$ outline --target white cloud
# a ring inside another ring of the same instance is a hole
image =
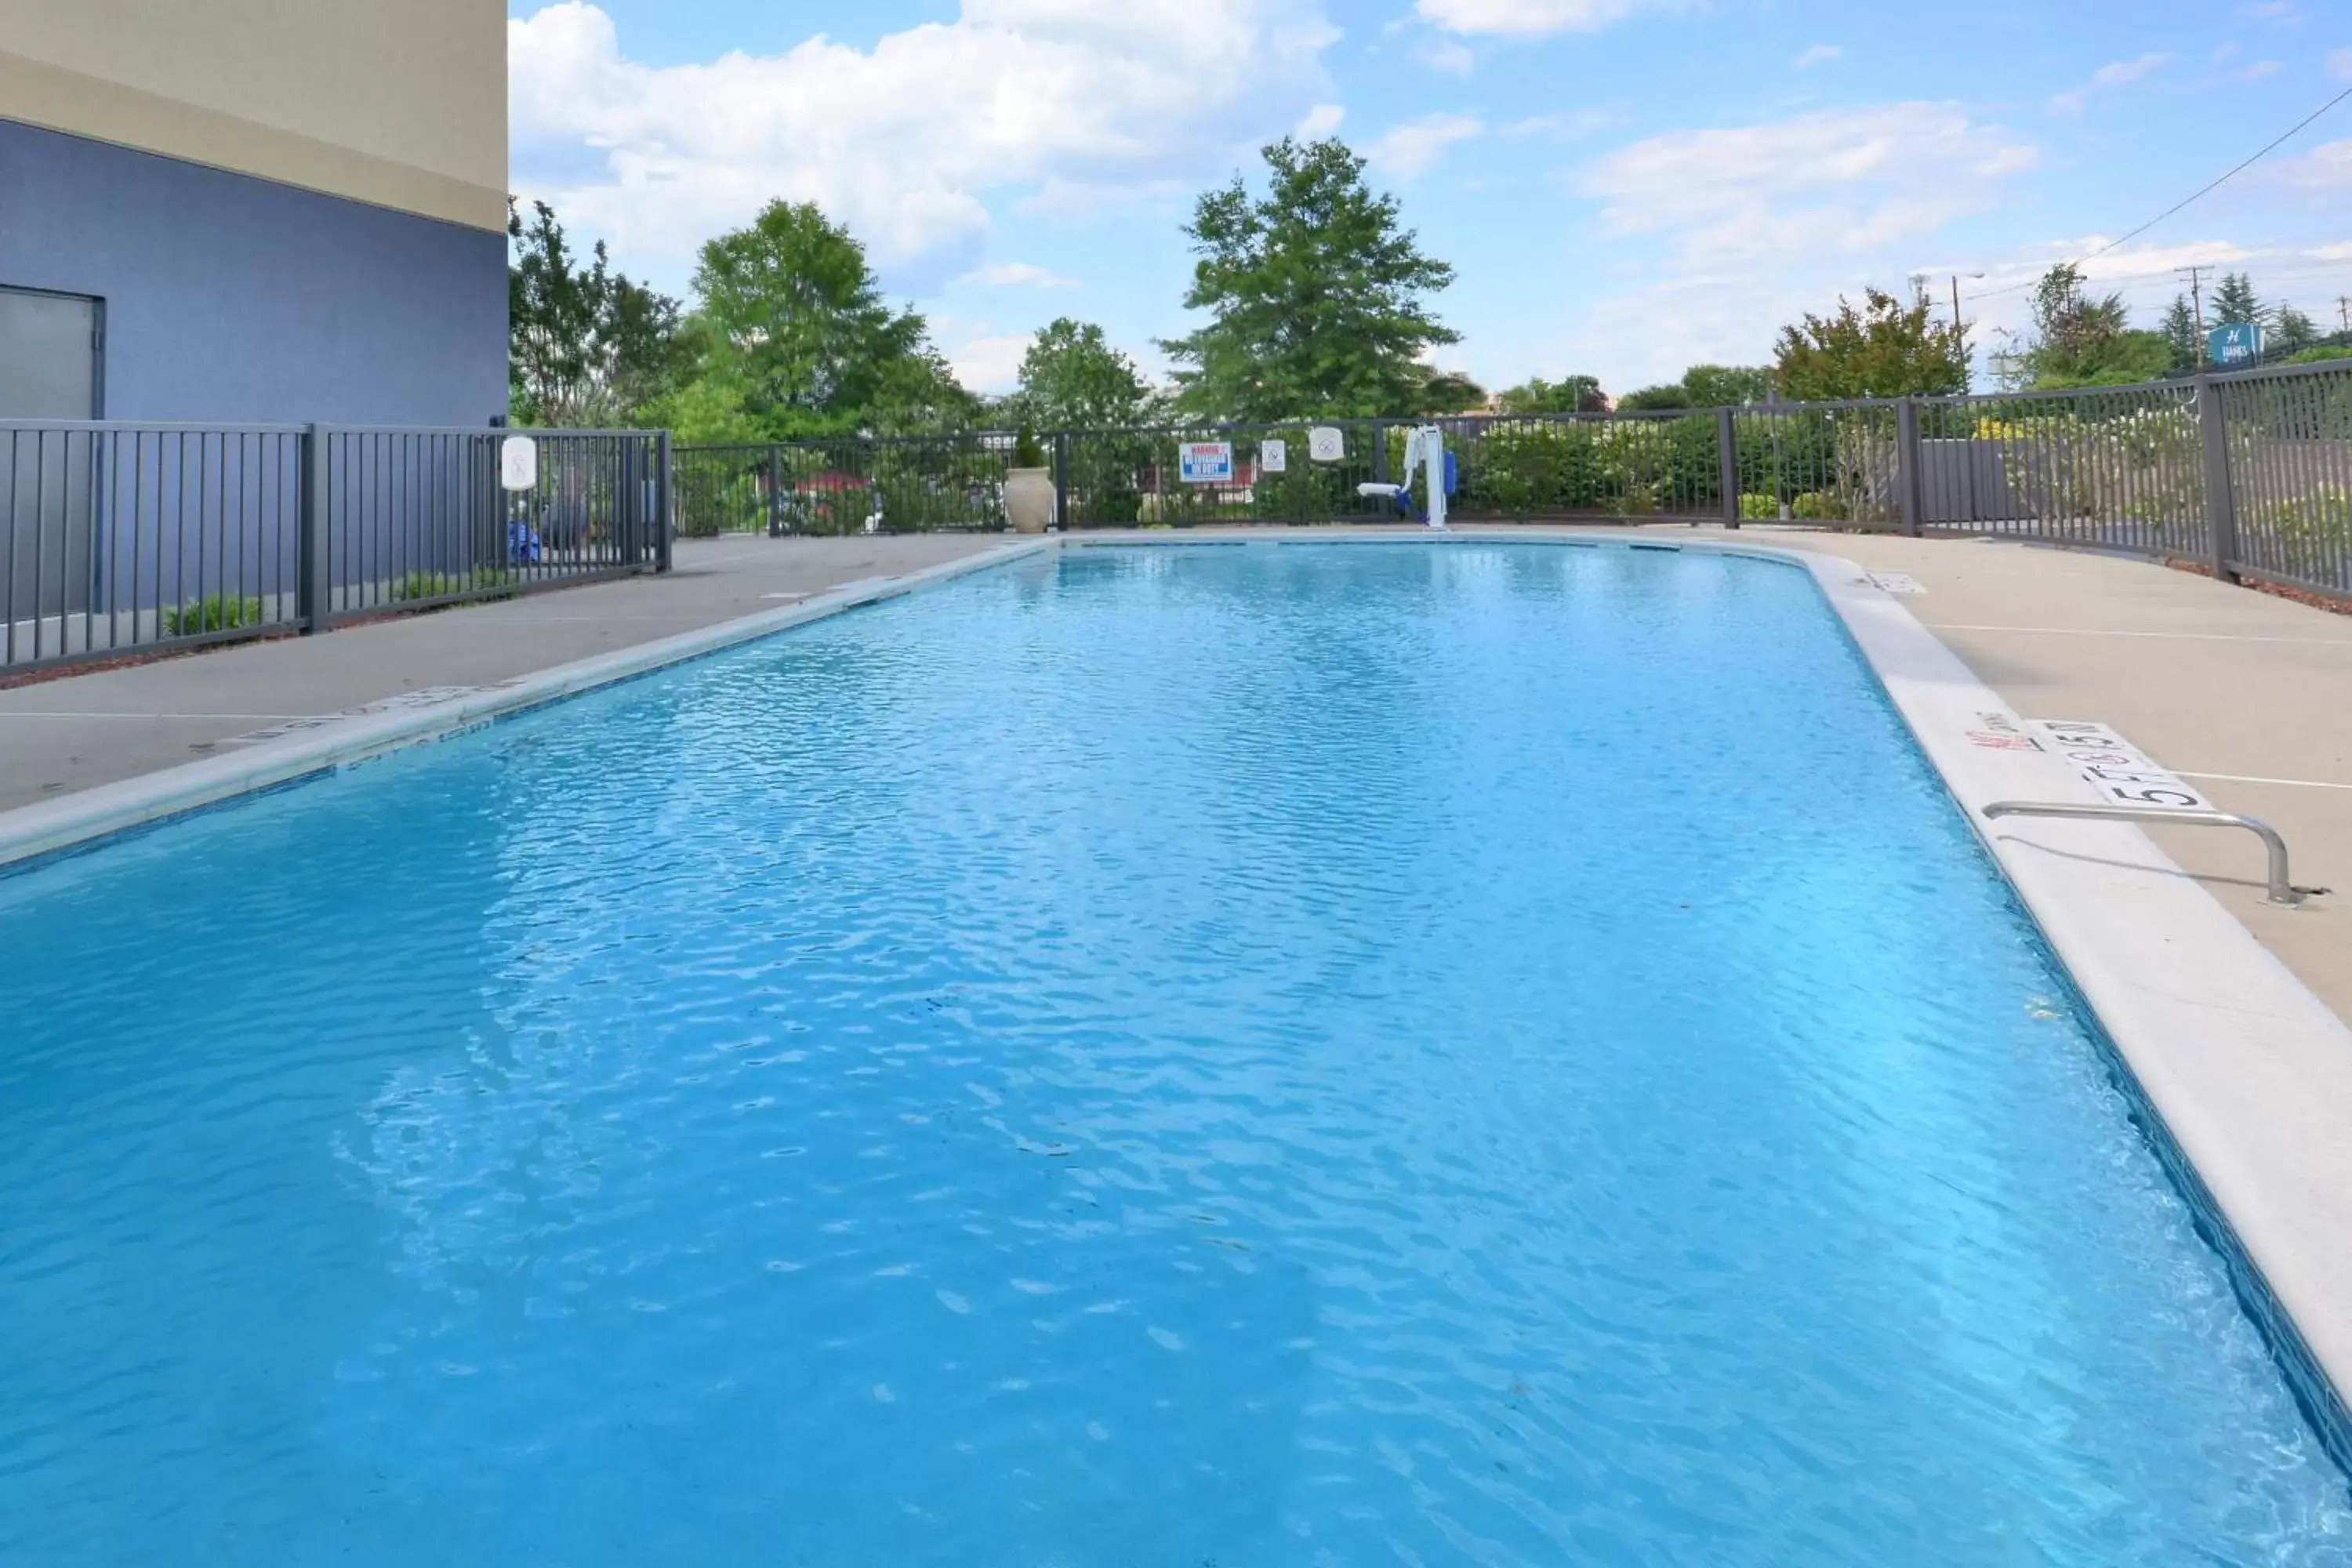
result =
[[[1008,263],[982,268],[965,275],[961,280],[991,287],[1017,287],[1027,286],[1052,289],[1066,289],[1077,287],[1076,280],[1029,263]]]
[[[1842,47],[1824,43],[1817,43],[1807,47],[1792,59],[1790,68],[1800,70],[1809,69],[1815,66],[1832,63],[1843,58],[1845,51]]]
[[[1374,167],[1401,179],[1413,179],[1434,164],[1453,144],[1480,136],[1486,127],[1477,117],[1435,111],[1395,127],[1374,141],[1366,155]]]
[[[1984,208],[2000,179],[2034,165],[2037,152],[2000,126],[1976,121],[1957,105],[1915,102],[1813,113],[1763,125],[1668,133],[1631,144],[1588,163],[1573,176],[1576,190],[1601,200],[1604,226],[1614,235],[1660,233],[1677,238],[1685,263],[1869,251],[1889,241],[1930,235],[1953,218]]]
[[[984,393],[1007,392],[1018,384],[1020,366],[1034,334],[982,336],[964,341],[944,352],[960,384],[974,391]]]
[[[2273,177],[2284,183],[2318,190],[2352,192],[2352,140],[2342,140],[2319,145],[2308,153],[2282,163],[2273,173]]]
[[[1538,137],[1563,142],[1580,140],[1622,121],[1623,112],[1614,108],[1594,107],[1550,113],[1517,120],[1500,128],[1499,134],[1515,139]]]
[[[970,267],[991,228],[989,197],[1033,191],[1063,216],[1101,210],[1088,192],[1198,184],[1307,114],[1328,89],[1321,55],[1339,36],[1314,0],[963,0],[958,18],[887,34],[865,50],[816,37],[774,57],[733,52],[707,63],[653,68],[625,57],[610,16],[584,0],[567,0],[509,23],[510,113],[518,185],[547,199],[641,269],[656,258],[679,268],[699,238],[744,222],[771,197],[816,201],[871,247],[878,265],[913,278],[940,279]]]
[[[1329,103],[1314,105],[1297,125],[1295,133],[1300,140],[1312,141],[1326,138],[1337,132],[1344,121],[1347,110],[1343,105]]]
[[[1468,35],[1541,36],[1566,31],[1597,31],[1643,8],[1656,8],[1664,0],[1416,0],[1416,13],[1424,20],[1453,32]]]
[[[2101,67],[2082,85],[2054,97],[2050,100],[2049,109],[2052,113],[2075,115],[2083,112],[2091,95],[2137,81],[2167,64],[2172,58],[2168,53],[2150,52],[2130,60],[2111,62]]]
[[[1465,46],[1454,40],[1441,38],[1433,43],[1424,52],[1424,60],[1432,68],[1454,76],[1467,77],[1475,71],[1476,62],[1475,54]]]

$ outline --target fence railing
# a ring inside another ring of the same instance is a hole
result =
[[[509,595],[660,567],[667,560],[664,433],[384,428],[280,425],[209,426],[117,422],[0,422],[0,670],[330,627],[355,617]],[[510,435],[530,435],[537,453],[535,483],[515,491],[501,487],[499,447]]]
[[[1063,527],[1152,527],[1245,522],[1307,524],[1393,520],[1395,508],[1358,489],[1402,472],[1406,433],[1417,423],[1440,424],[1459,468],[1452,514],[1462,519],[1807,522],[1842,529],[1979,534],[2188,561],[2216,574],[2352,597],[2352,361],[2265,368],[2136,385],[1993,395],[1928,396],[1660,412],[1327,421],[1327,461],[1310,458],[1310,423],[1208,424],[1056,433],[1045,437]],[[1000,528],[1013,437],[1000,434],[679,448],[677,527],[686,535],[751,530],[780,534]],[[1231,466],[1188,482],[1180,458],[1186,442],[1226,443]]]

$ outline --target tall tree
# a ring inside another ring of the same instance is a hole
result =
[[[1143,422],[1150,394],[1132,360],[1111,345],[1101,326],[1063,316],[1047,324],[1034,336],[1020,364],[1015,421],[1025,420],[1040,430],[1103,429],[1133,426]]]
[[[2094,298],[2085,291],[2080,268],[2063,262],[2050,268],[2036,285],[2031,306],[2034,334],[2018,360],[2027,384],[2039,387],[2126,384],[2156,378],[2171,368],[2175,348],[2163,333],[2130,330],[2126,309],[2119,292]]]
[[[2275,308],[2273,331],[2269,335],[2269,346],[2283,353],[2291,353],[2301,351],[2317,342],[2321,334],[2315,322],[2306,314],[2290,304],[2281,302]]]
[[[1841,295],[1837,310],[1827,318],[1807,313],[1800,323],[1783,328],[1778,341],[1775,381],[1782,395],[1804,401],[1954,393],[1967,391],[1968,373],[1964,342],[1958,324],[1937,324],[1924,293],[1906,306],[1895,295],[1867,288],[1862,310]]]
[[[2203,353],[2194,307],[2186,295],[2177,295],[2165,314],[2159,331],[2167,344],[2169,354],[2169,369],[2176,373],[2189,370],[2200,363]]]
[[[2211,320],[2216,324],[2268,324],[2271,313],[2259,299],[2246,272],[2224,274],[2214,294]]]
[[[1286,138],[1263,148],[1269,185],[1264,197],[1253,197],[1243,177],[1202,196],[1186,232],[1199,258],[1184,304],[1213,316],[1202,329],[1161,345],[1176,363],[1180,399],[1195,414],[1256,420],[1411,413],[1429,400],[1431,374],[1420,360],[1428,349],[1459,340],[1429,311],[1425,297],[1451,284],[1454,268],[1422,253],[1393,197],[1373,195],[1362,179],[1366,162],[1337,139],[1302,143]]]
[[[707,329],[698,376],[713,379],[739,403],[743,416],[771,438],[849,433],[870,427],[879,409],[894,421],[959,417],[966,403],[946,394],[952,381],[929,343],[924,318],[912,310],[893,310],[884,300],[861,245],[813,205],[776,200],[748,226],[705,242],[694,282]]]
[[[569,426],[635,424],[674,382],[685,364],[679,304],[612,269],[604,244],[598,242],[584,261],[578,258],[552,208],[537,201],[529,225],[509,199],[509,416],[516,423]]]

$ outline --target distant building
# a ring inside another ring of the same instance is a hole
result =
[[[0,0],[0,416],[211,421],[323,421],[481,426],[506,407],[506,7],[482,0]]]

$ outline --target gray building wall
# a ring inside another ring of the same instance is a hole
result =
[[[97,296],[105,300],[104,414],[113,419],[333,422],[482,426],[507,406],[506,237],[484,228],[424,216],[0,119],[0,284]]]

